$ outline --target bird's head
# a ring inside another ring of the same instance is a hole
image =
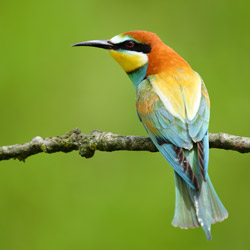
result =
[[[94,40],[82,42],[72,45],[75,46],[89,46],[101,48],[108,50],[111,55],[121,66],[130,77],[135,86],[148,75],[153,75],[161,72],[167,69],[173,68],[177,64],[188,64],[180,56],[169,47],[163,43],[157,35],[153,33],[145,31],[131,31],[115,36],[109,40]]]

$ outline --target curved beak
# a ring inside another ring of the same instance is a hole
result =
[[[72,46],[72,47],[81,46],[88,46],[101,48],[106,49],[113,49],[114,45],[108,40],[90,40],[92,41],[88,41],[77,43],[73,45]]]

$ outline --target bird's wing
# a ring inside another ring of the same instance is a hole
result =
[[[189,135],[196,144],[197,156],[198,163],[200,168],[203,179],[206,180],[207,176],[208,165],[209,155],[209,145],[208,130],[208,126],[210,115],[210,103],[208,93],[204,83],[200,77],[201,81],[201,98],[199,108],[195,116],[192,120],[186,119],[188,126]]]
[[[199,139],[203,140],[208,128],[209,108],[201,88],[202,84],[200,82],[200,96],[195,92],[193,96],[198,96],[199,102],[195,112],[194,109],[190,104],[197,102],[196,100],[189,100],[188,98],[193,98],[191,92],[180,88],[179,83],[170,82],[171,87],[166,87],[167,83],[162,80],[161,84],[156,85],[154,81],[158,81],[160,79],[150,78],[143,81],[137,88],[137,111],[139,116],[151,138],[159,150],[179,175],[193,188],[197,188],[197,181],[192,168],[185,155],[185,150],[192,150],[195,141],[196,143]],[[205,159],[204,164],[204,171],[206,174],[207,168],[207,164]],[[204,149],[202,149],[203,155],[202,160],[209,157],[205,157]],[[161,91],[161,85],[165,85],[162,89]],[[189,101],[189,111],[187,103]]]
[[[210,103],[208,94],[207,90],[203,81],[197,73],[201,82],[201,91],[200,98],[199,107],[195,115],[191,120],[187,116],[186,118],[186,122],[188,125],[189,129],[189,133],[193,141],[196,142],[202,141],[202,140],[208,129],[208,125],[210,116]]]

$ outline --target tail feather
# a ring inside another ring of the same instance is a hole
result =
[[[211,210],[209,194],[207,190],[207,183],[203,182],[199,191],[194,190],[189,188],[189,196],[191,199],[194,205],[196,213],[197,218],[200,225],[203,229],[204,230],[208,240],[211,240],[212,236],[211,235]]]
[[[176,197],[175,214],[172,223],[174,226],[182,228],[189,228],[202,226],[205,232],[208,239],[211,239],[211,224],[220,221],[222,221],[228,217],[228,213],[217,195],[208,176],[206,182],[203,182],[200,191],[196,191],[189,187],[189,185],[175,172],[176,190]]]
[[[200,226],[199,222],[198,222],[194,206],[192,200],[190,199],[189,190],[187,185],[184,185],[185,183],[181,177],[175,172],[176,201],[175,204],[175,214],[172,223],[174,226],[179,227],[184,229],[196,227]]]
[[[222,221],[228,217],[228,213],[227,211],[220,200],[213,186],[209,177],[208,175],[207,180],[207,189],[211,210],[211,223],[213,224],[217,222],[221,222]]]

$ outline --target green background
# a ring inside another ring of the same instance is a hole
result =
[[[249,1],[224,1],[220,0],[206,1],[120,1],[111,0],[81,1],[77,0],[65,1],[48,0],[40,1],[14,1],[0,2],[0,104],[1,108],[0,145],[8,145],[27,142],[37,135],[44,137],[61,135],[77,127],[87,134],[96,129],[126,135],[147,135],[136,114],[134,90],[127,76],[116,62],[103,50],[91,48],[71,48],[70,44],[93,39],[108,39],[117,34],[131,30],[148,30],[156,33],[170,46],[183,56],[203,78],[209,91],[211,102],[211,115],[210,132],[223,132],[250,137],[249,123],[250,91],[249,69],[250,63]],[[58,153],[52,155],[42,154],[31,157],[24,163],[14,160],[0,162],[0,250],[54,250],[61,249],[112,250],[217,249],[250,249],[249,214],[250,198],[249,191],[250,155],[216,149],[211,149],[209,174],[219,195],[229,212],[229,219],[212,226],[213,241],[208,242],[202,229],[182,230],[171,226],[174,210],[174,178],[172,170],[159,153],[139,152],[97,152],[93,158],[86,160],[74,152],[68,154]]]

